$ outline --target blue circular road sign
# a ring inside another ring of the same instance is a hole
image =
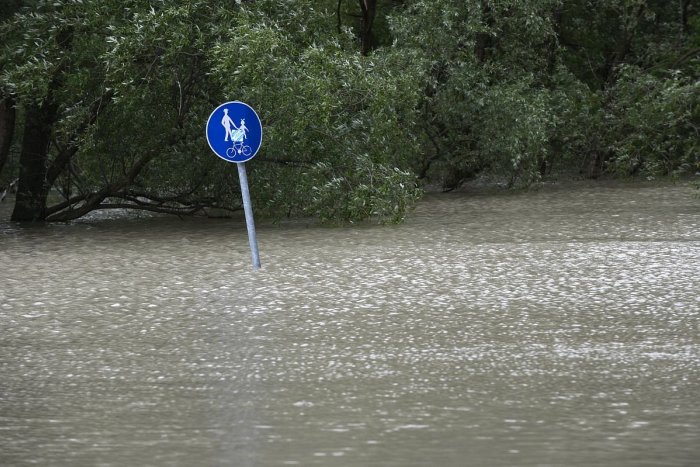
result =
[[[241,163],[250,160],[257,154],[262,142],[262,125],[257,113],[248,105],[239,101],[232,101],[219,105],[211,114],[207,122],[206,135],[209,146],[216,155],[229,162]]]

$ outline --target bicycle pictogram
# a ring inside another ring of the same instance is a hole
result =
[[[229,137],[232,143],[231,147],[226,149],[226,155],[232,158],[238,155],[242,155],[246,157],[250,156],[252,151],[251,147],[245,144],[245,139],[247,139],[247,133],[249,130],[245,125],[245,119],[242,118],[238,127],[228,114],[228,109],[224,109],[224,116],[221,122],[225,129],[225,136],[224,141],[229,141]]]

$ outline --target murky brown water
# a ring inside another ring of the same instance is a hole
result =
[[[660,187],[585,185],[569,190],[554,189],[518,195],[430,195],[402,227],[320,228],[299,223],[281,226],[257,225],[263,270],[252,272],[245,227],[230,221],[159,219],[95,221],[30,229],[0,222],[0,465],[111,466],[285,466],[687,466],[700,464],[700,204],[687,185]]]

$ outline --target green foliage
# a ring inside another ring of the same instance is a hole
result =
[[[408,172],[382,164],[373,163],[368,155],[364,155],[353,159],[354,166],[340,174],[327,163],[317,163],[311,171],[306,173],[306,177],[313,177],[311,202],[307,210],[326,222],[335,222],[342,221],[355,222],[374,218],[393,223],[402,221],[407,211],[420,194],[415,185],[415,176]]]
[[[428,180],[452,189],[465,180],[490,173],[509,185],[530,184],[553,170],[577,171],[586,176],[596,176],[606,171],[615,174],[674,174],[690,170],[697,162],[697,70],[693,40],[699,35],[692,6],[684,24],[677,8],[663,2],[639,0],[591,1],[448,1],[431,2],[415,0],[391,19],[398,42],[411,50],[421,50],[424,61],[430,64],[424,102],[425,140],[424,161],[417,171]],[[651,70],[644,73],[641,63]]]
[[[349,221],[373,218],[385,221],[400,221],[416,197],[416,179],[407,169],[420,152],[417,134],[417,109],[420,96],[420,68],[399,73],[399,61],[406,64],[406,57],[390,50],[380,56],[366,58],[343,46],[343,38],[330,35],[320,42],[298,41],[275,17],[245,10],[228,37],[217,45],[212,52],[213,74],[227,95],[248,102],[256,108],[265,126],[265,141],[260,157],[252,171],[258,183],[273,190],[263,190],[261,203],[274,215],[304,214],[318,216],[324,220]],[[306,24],[296,24],[296,30],[307,30]],[[322,17],[331,18],[330,12],[319,12]]]
[[[598,154],[606,152],[606,142],[603,137],[605,114],[603,110],[601,93],[590,89],[585,83],[577,79],[566,67],[560,66],[553,78],[555,85],[551,93],[552,113],[558,119],[551,132],[549,141],[550,147],[549,160],[555,169],[588,175],[592,175]]]
[[[552,112],[548,91],[534,88],[524,80],[491,87],[486,104],[481,114],[479,124],[474,128],[479,137],[478,149],[481,157],[491,161],[492,167],[497,173],[510,174],[509,185],[514,185],[519,180],[526,185],[538,180],[540,163],[547,157],[549,136],[552,128],[556,123],[556,117]]]
[[[424,0],[379,0],[370,54],[360,55],[358,3],[342,2],[339,24],[336,0],[192,0],[177,2],[170,0],[15,0],[0,8],[0,96],[12,96],[21,115],[44,108],[52,110],[46,166],[61,176],[49,181],[70,201],[58,206],[53,218],[70,218],[111,203],[172,212],[192,212],[209,207],[237,210],[241,204],[235,168],[211,155],[204,138],[204,122],[215,105],[228,100],[243,100],[256,108],[264,123],[264,140],[259,156],[248,167],[257,211],[270,216],[315,216],[327,222],[401,221],[420,194],[419,183],[455,188],[466,180],[486,176],[509,186],[533,184],[555,171],[575,171],[584,176],[681,174],[698,170],[698,91],[700,23],[696,5],[656,0]],[[13,162],[5,170],[18,170]]]
[[[636,67],[628,66],[621,69],[619,81],[608,91],[611,104],[606,120],[608,143],[612,153],[610,169],[623,175],[666,175],[694,171],[700,159],[698,152],[700,148],[700,112],[699,108],[700,100],[697,84],[682,76],[680,72],[673,72],[669,78],[660,78],[644,72]]]
[[[417,1],[392,19],[399,43],[412,50],[417,49],[422,54],[417,62],[427,64],[430,72],[425,83],[424,115],[425,153],[420,174],[452,189],[466,179],[488,172],[512,185],[517,182],[530,183],[539,178],[539,167],[547,155],[549,134],[559,118],[552,113],[550,92],[545,86],[549,61],[548,51],[554,39],[554,33],[550,18],[552,9],[558,2],[512,1],[508,2],[456,1],[429,2]]]

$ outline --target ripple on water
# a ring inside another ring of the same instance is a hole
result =
[[[183,223],[167,219],[71,225],[56,229],[4,231],[0,245],[3,285],[0,289],[0,317],[4,325],[0,358],[3,437],[0,464],[92,465],[102,463],[191,465],[196,463],[258,465],[463,465],[467,457],[477,465],[638,465],[643,458],[651,464],[686,465],[700,455],[695,442],[700,432],[700,414],[696,405],[700,367],[698,332],[698,208],[680,187],[666,189],[582,189],[575,193],[555,191],[512,196],[430,196],[403,227],[328,229],[297,225],[259,228],[263,271],[252,273],[244,227],[221,222]]]

